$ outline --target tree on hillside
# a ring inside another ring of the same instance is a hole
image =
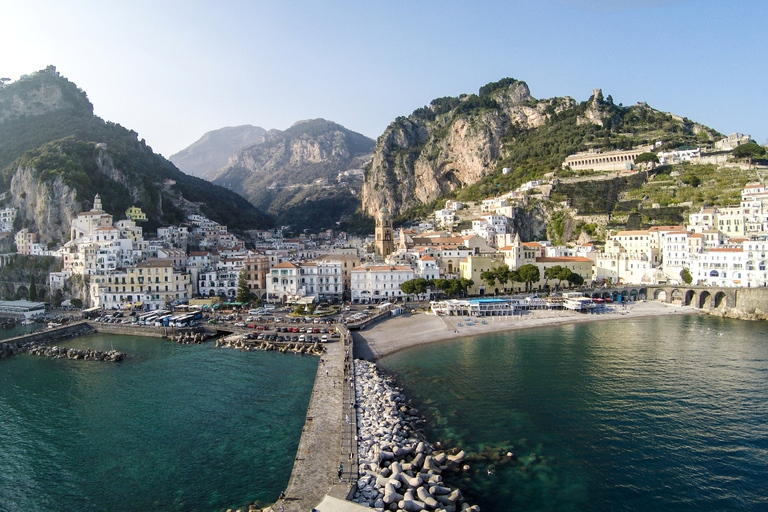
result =
[[[691,284],[693,278],[690,272],[687,268],[683,268],[680,272],[680,276],[684,283],[687,284]]]
[[[659,164],[659,159],[657,155],[653,153],[649,152],[644,152],[637,156],[635,160],[635,164],[650,163],[654,163]]]
[[[735,158],[742,159],[747,159],[750,169],[752,164],[752,159],[766,156],[766,149],[754,142],[750,142],[738,146],[733,150],[732,154]]]
[[[36,287],[35,278],[33,275],[30,279],[29,296],[29,301],[33,302],[37,300],[37,294]]]

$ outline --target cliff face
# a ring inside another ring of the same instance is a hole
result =
[[[82,209],[77,197],[76,191],[65,184],[60,176],[50,181],[40,181],[38,172],[31,168],[24,168],[20,167],[12,178],[10,188],[11,205],[18,208],[18,216],[31,231],[38,233],[40,243],[55,241],[63,242],[67,240],[71,221]]]
[[[54,66],[49,67],[31,76],[23,77],[18,81],[6,87],[8,91],[0,97],[0,123],[10,119],[26,116],[37,116],[60,110],[68,110],[80,113],[91,114],[94,106],[88,101],[86,94],[75,85],[59,75]]]
[[[339,173],[350,169],[361,168],[372,152],[374,141],[360,134],[351,131],[335,123],[321,119],[297,122],[286,131],[269,130],[260,141],[244,148],[230,158],[228,164],[210,177],[212,182],[238,192],[258,208],[265,210],[281,219],[294,218],[292,210],[303,207],[304,203],[335,198],[346,206],[358,203],[355,184],[338,185]],[[340,210],[325,209],[318,214],[327,216],[328,227],[332,227],[339,220]]]
[[[93,116],[93,108],[83,91],[63,77],[52,66],[0,88],[0,206],[17,206],[22,226],[39,233],[40,242],[63,241],[68,233],[70,220],[85,208],[89,209],[96,193],[100,194],[106,210],[119,220],[129,206],[139,206],[149,217],[144,229],[153,230],[158,226],[179,223],[190,213],[200,213],[235,230],[271,227],[272,219],[257,210],[240,195],[183,173],[167,160],[154,152],[134,131]]]
[[[266,130],[260,127],[248,125],[232,127],[227,127],[207,132],[197,141],[183,150],[168,158],[184,173],[206,179],[227,164],[230,158],[243,148],[263,140]]]
[[[370,167],[366,173],[362,189],[362,207],[372,217],[383,206],[396,214],[421,203],[428,203],[448,192],[475,183],[494,169],[496,161],[503,156],[504,138],[512,126],[524,131],[544,125],[550,116],[574,105],[575,101],[570,98],[538,101],[532,98],[525,82],[511,80],[497,83],[490,91],[481,91],[480,97],[475,95],[435,100],[427,107],[419,109],[407,118],[397,118],[378,139]]]

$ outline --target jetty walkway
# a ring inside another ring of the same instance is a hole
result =
[[[305,422],[293,468],[284,499],[277,501],[271,510],[277,511],[282,506],[286,512],[307,512],[313,509],[321,511],[339,510],[326,507],[329,502],[340,503],[354,492],[358,474],[357,457],[357,435],[354,382],[353,347],[349,333],[343,326],[339,326],[342,335],[338,342],[326,344],[327,352],[322,356],[317,371]],[[351,503],[344,503],[345,509],[356,506]],[[343,469],[339,478],[340,464]]]

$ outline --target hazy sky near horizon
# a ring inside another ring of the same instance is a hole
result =
[[[397,116],[407,115],[435,98],[477,92],[481,85],[509,76],[526,82],[535,98],[569,96],[584,102],[596,87],[626,106],[643,100],[654,108],[684,116],[725,133],[745,132],[762,144],[768,142],[768,17],[764,1],[688,0],[386,1],[184,1],[0,0],[0,76],[15,79],[51,65],[87,93],[97,115],[136,131],[156,151],[168,157],[215,128],[247,124],[284,130],[298,120],[322,117],[376,139]]]

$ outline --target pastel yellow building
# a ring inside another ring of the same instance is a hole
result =
[[[126,216],[130,219],[134,221],[147,221],[147,216],[138,206],[132,206],[126,210]]]

